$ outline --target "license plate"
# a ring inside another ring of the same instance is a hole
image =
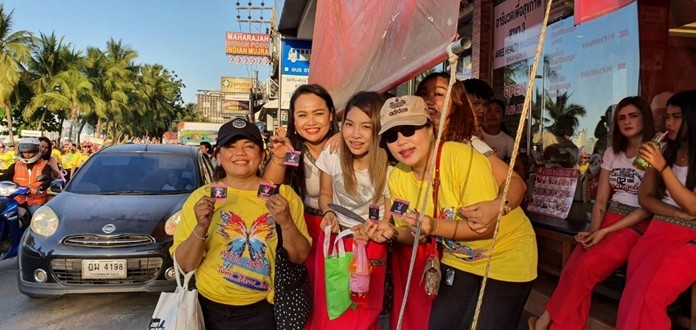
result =
[[[118,279],[127,277],[127,260],[82,260],[82,279]]]

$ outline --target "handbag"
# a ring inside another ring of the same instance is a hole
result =
[[[431,236],[430,242],[427,242],[430,253],[425,263],[423,274],[421,280],[421,284],[425,282],[424,288],[428,297],[435,298],[438,294],[442,276],[440,261],[440,253],[437,241],[435,237]],[[439,173],[440,165],[440,161],[443,143],[440,143],[437,150],[435,171],[433,179],[432,195],[433,197],[433,216],[436,220],[439,219],[438,197],[438,193],[440,185],[440,177]]]
[[[196,270],[195,269],[187,273],[183,273],[176,260],[175,256],[172,256],[176,276],[177,286],[174,292],[162,292],[153,313],[148,330],[174,330],[205,329],[204,319],[198,298],[198,291],[194,289],[189,290],[188,285]],[[183,274],[183,283],[180,275]]]
[[[324,228],[324,238],[323,247],[325,262],[324,270],[326,291],[326,300],[329,319],[332,320],[337,318],[343,314],[352,304],[350,297],[350,285],[349,266],[352,259],[352,252],[346,252],[342,238],[351,234],[351,229],[347,229],[339,233],[334,242],[333,252],[329,256],[329,246],[331,238],[331,229],[329,225]]]
[[[287,251],[283,248],[282,232],[280,226],[276,223],[276,230],[278,237],[278,241],[275,265],[274,290],[274,315],[277,328],[280,329],[303,330],[311,315],[312,309],[312,299],[308,271],[305,265],[292,263],[289,259]]]

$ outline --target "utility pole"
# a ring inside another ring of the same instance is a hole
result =
[[[248,0],[247,6],[242,6],[239,0],[236,1],[237,14],[236,18],[241,28],[241,23],[245,23],[249,24],[249,30],[251,31],[251,23],[270,24],[270,32],[268,26],[265,33],[270,34],[271,44],[273,45],[275,26],[275,6],[267,7],[264,1],[260,1],[260,6],[256,5],[250,0]],[[267,98],[263,96],[263,90],[259,87],[258,74],[258,70],[253,70],[252,84],[252,88],[250,92],[250,106],[249,104],[250,121],[254,121],[254,116],[257,100]],[[271,11],[271,20],[264,19],[265,13]],[[246,18],[242,18],[241,11],[246,11],[247,15]],[[271,48],[271,62],[273,65],[273,48]]]

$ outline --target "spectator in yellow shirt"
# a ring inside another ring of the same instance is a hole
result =
[[[64,170],[67,172],[66,179],[67,181],[72,175],[72,170],[74,166],[74,161],[76,156],[76,152],[74,144],[68,142],[63,145],[62,150],[62,162]]]

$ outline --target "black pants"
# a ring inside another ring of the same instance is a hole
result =
[[[442,265],[442,279],[438,295],[434,301],[430,316],[429,328],[435,330],[450,330],[455,329],[466,330],[470,329],[474,314],[479,293],[481,287],[482,277],[461,271],[446,265]],[[516,328],[532,288],[532,282],[523,282],[519,283],[494,280],[489,278],[487,284],[480,315],[478,320],[477,329],[496,329],[507,330]],[[454,279],[452,285],[446,285],[447,273],[454,270]]]
[[[234,306],[217,303],[206,298],[199,294],[199,300],[204,318],[205,324],[207,330],[225,329],[262,330],[275,330],[276,328],[272,304],[265,300],[249,305],[243,306]]]

